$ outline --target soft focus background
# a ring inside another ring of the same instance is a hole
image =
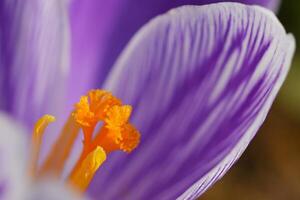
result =
[[[298,47],[291,70],[286,81],[269,114],[265,123],[242,157],[226,175],[223,179],[216,184],[200,199],[203,200],[231,200],[235,199],[242,200],[300,200],[300,47],[300,0],[283,0],[279,14],[279,18],[289,33],[292,32],[296,38]]]

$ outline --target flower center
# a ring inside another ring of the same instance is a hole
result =
[[[60,135],[40,169],[37,169],[37,163],[41,146],[42,137],[45,130],[49,123],[55,120],[54,116],[46,115],[38,120],[34,128],[32,140],[32,153],[31,172],[33,176],[47,174],[51,173],[58,176],[61,175],[63,169],[66,161],[69,156],[81,127],[83,134],[83,147],[82,152],[77,162],[71,172],[68,178],[68,182],[80,191],[84,191],[88,186],[96,172],[105,160],[109,153],[116,150],[120,150],[129,153],[136,148],[140,140],[140,135],[138,131],[133,125],[128,122],[132,111],[132,107],[128,105],[122,105],[121,101],[110,93],[103,90],[90,90],[86,96],[82,96],[76,105],[74,110],[71,114]],[[97,130],[98,125],[103,125]]]

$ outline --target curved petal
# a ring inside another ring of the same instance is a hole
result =
[[[222,0],[158,0],[103,0],[99,1],[93,0],[88,1],[84,0],[71,0],[70,11],[72,42],[71,64],[72,68],[69,84],[69,92],[70,106],[74,104],[77,99],[88,90],[94,87],[101,85],[105,79],[116,59],[127,43],[140,27],[154,17],[178,6],[191,4],[200,5],[217,2],[222,2]],[[249,4],[257,4],[277,11],[280,0],[235,0],[233,1]]]
[[[117,153],[105,163],[92,184],[91,193],[105,199],[170,199],[180,196],[181,199],[192,199],[201,194],[225,173],[241,154],[262,124],[271,105],[287,73],[294,49],[294,40],[291,35],[287,35],[284,29],[273,13],[260,7],[231,3],[221,3],[202,6],[188,6],[175,9],[153,20],[148,24],[135,36],[114,67],[105,86],[126,103],[133,105],[134,110],[132,122],[140,131],[142,136],[141,143],[137,149],[129,155],[121,155]]]
[[[83,200],[82,196],[79,196],[70,190],[61,181],[44,179],[41,181],[31,181],[29,176],[27,176],[28,164],[29,143],[25,135],[26,130],[20,126],[13,120],[4,114],[0,112],[0,189],[0,199],[3,200],[7,199],[14,200],[24,199],[37,200],[41,199],[48,200],[74,200],[79,199]]]
[[[70,189],[66,187],[66,185],[61,182],[60,182],[48,180],[47,181],[43,181],[37,182],[38,183],[32,185],[31,189],[28,193],[28,199],[33,200],[42,200],[40,199],[47,200],[87,200],[87,198],[82,195],[79,195]]]
[[[2,185],[2,191],[0,194],[0,199],[14,199],[12,200],[20,199],[24,199],[25,194],[27,189],[28,183],[26,176],[26,164],[27,154],[28,150],[26,149],[27,145],[25,136],[24,129],[16,124],[13,120],[2,113],[0,113],[0,185]]]
[[[31,126],[39,117],[45,113],[50,113],[55,114],[61,109],[60,104],[63,99],[64,89],[64,83],[66,78],[68,61],[68,43],[67,8],[64,1],[58,0],[49,1],[33,0],[1,0],[0,5],[0,90],[1,97],[0,104],[0,109],[4,110],[11,114],[16,118]]]

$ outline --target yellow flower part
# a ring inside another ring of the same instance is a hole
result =
[[[48,125],[50,123],[55,121],[55,117],[50,115],[45,115],[39,119],[36,123],[32,134],[32,139],[31,162],[31,166],[30,173],[33,175],[35,175],[36,168],[40,151],[41,146],[42,142],[42,138],[46,128]]]
[[[88,186],[94,175],[106,159],[109,153],[116,150],[120,150],[129,153],[138,146],[140,139],[140,133],[133,125],[129,123],[129,119],[132,112],[132,107],[128,105],[122,105],[121,101],[110,93],[104,90],[90,90],[86,96],[82,96],[77,104],[75,104],[75,109],[71,114],[60,135],[49,154],[46,160],[37,171],[37,153],[33,154],[32,168],[35,174],[43,175],[46,174],[52,174],[60,176],[64,167],[66,161],[71,151],[79,132],[79,126],[83,132],[83,148],[80,157],[69,175],[68,182],[80,191],[84,191]],[[34,130],[33,139],[34,152],[40,152],[41,137],[48,123],[52,121],[48,114],[38,121]],[[99,123],[102,125],[97,131],[96,128]]]
[[[78,190],[83,191],[85,190],[92,179],[95,173],[101,165],[106,159],[106,155],[104,151],[101,147],[97,146],[96,149],[89,153],[83,161],[79,168],[69,177],[70,181]]]

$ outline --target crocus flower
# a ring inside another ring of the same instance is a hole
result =
[[[263,122],[270,107],[287,73],[294,50],[294,38],[287,34],[272,12],[257,6],[247,6],[235,3],[220,3],[202,6],[187,6],[175,9],[150,21],[131,40],[106,77],[103,87],[134,108],[130,122],[141,132],[141,141],[138,148],[128,155],[112,152],[94,176],[88,192],[93,197],[103,199],[195,199],[226,173],[243,152]],[[0,157],[8,170],[11,164],[19,169],[24,169],[22,159],[17,163],[5,162],[13,160],[15,155],[6,152],[10,148],[14,150],[21,144],[8,144],[3,142]],[[7,137],[9,132],[18,136],[21,128],[16,128],[5,117],[1,117],[1,138]],[[5,192],[7,179],[17,184],[18,176],[22,177],[22,173],[6,173],[20,175],[12,177],[2,174]],[[54,23],[55,27],[50,27],[63,37],[62,28]],[[48,101],[56,99],[50,94],[40,96]],[[64,46],[60,40],[55,45],[50,40],[50,47]],[[59,8],[53,17],[64,16]],[[75,121],[78,109],[82,105],[79,101],[75,109]],[[63,90],[63,87],[55,87],[55,92]],[[51,81],[58,80],[60,76],[53,76]],[[7,138],[8,141],[24,141],[20,140]],[[64,62],[58,62],[59,66],[63,66]],[[14,102],[4,101],[6,105]],[[61,75],[57,70],[54,74]],[[28,31],[25,24],[24,30]],[[22,82],[18,85],[21,89]],[[63,60],[59,56],[57,60]]]
[[[222,0],[157,0],[105,0],[92,2],[83,0],[73,0],[70,6],[71,42],[71,56],[70,60],[72,68],[68,83],[68,107],[72,106],[83,93],[90,89],[92,85],[99,87],[104,83],[111,68],[120,54],[134,34],[147,22],[154,17],[160,14],[164,13],[173,8],[183,5],[201,5],[210,3],[223,2]],[[280,0],[232,0],[229,2],[240,2],[246,4],[254,4],[263,6],[276,12],[280,4]],[[76,90],[73,89],[75,84]]]

